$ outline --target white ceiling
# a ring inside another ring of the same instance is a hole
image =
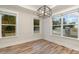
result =
[[[0,5],[1,8],[5,8],[9,9],[20,10],[27,11],[25,10],[35,11],[40,7],[43,5]],[[48,6],[52,9],[53,13],[59,12],[67,9],[68,8],[70,8],[75,6],[77,5],[46,5]]]
[[[49,6],[55,14],[55,12],[58,12],[64,10],[71,7],[74,7],[76,5],[46,5]],[[22,7],[30,10],[35,11],[40,7],[43,5],[19,5]]]
[[[19,5],[22,7],[35,11],[40,7],[44,5]],[[54,5],[46,5],[52,9],[52,8],[56,6]]]
[[[75,6],[77,5],[58,5],[56,6],[51,10],[54,12],[54,13],[62,11]]]

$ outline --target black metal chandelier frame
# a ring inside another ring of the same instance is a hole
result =
[[[40,17],[50,17],[52,14],[52,9],[47,6],[48,5],[44,5],[42,6],[38,9],[37,10],[37,15]]]

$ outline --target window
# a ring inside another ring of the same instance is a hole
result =
[[[40,23],[39,19],[34,19],[34,32],[39,32],[40,30]]]
[[[78,16],[72,15],[64,15],[63,18],[63,35],[68,37],[72,37],[77,38],[78,36]]]
[[[53,19],[52,23],[53,21],[52,25],[53,23],[52,30],[53,28],[53,33],[60,35],[61,33],[61,17],[59,16],[55,16],[51,19]]]
[[[2,37],[13,36],[15,36],[16,32],[16,16],[8,15],[4,15],[6,14],[2,15]]]
[[[0,33],[0,37],[7,37],[16,36],[16,14],[9,13],[0,11],[0,31],[1,29]]]
[[[74,14],[70,13],[71,14],[66,14],[62,16],[58,16],[57,14],[57,16],[53,16],[52,20],[52,24],[53,28],[52,26],[53,30],[53,33],[58,34],[62,36],[67,37],[78,38],[78,16]]]

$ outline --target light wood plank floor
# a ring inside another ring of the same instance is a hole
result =
[[[76,50],[70,49],[65,47],[51,42],[44,40],[35,40],[37,41],[33,41],[25,43],[12,46],[7,47],[5,48],[1,48],[0,50],[0,54],[78,54],[79,52],[79,51],[74,51]]]

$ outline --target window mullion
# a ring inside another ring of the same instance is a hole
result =
[[[0,14],[0,38],[2,38],[2,14]]]
[[[78,41],[79,39],[79,15],[78,17]]]
[[[61,38],[63,35],[63,16],[61,16]]]

